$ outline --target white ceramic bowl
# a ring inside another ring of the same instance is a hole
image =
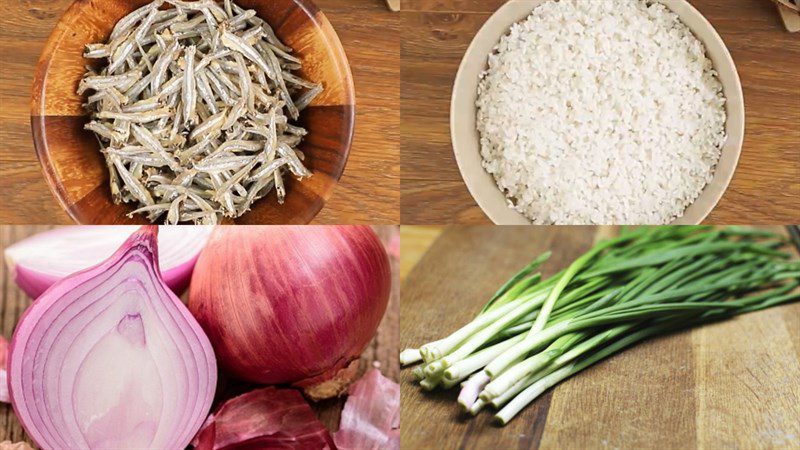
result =
[[[524,20],[534,8],[548,0],[511,0],[501,7],[483,26],[473,40],[462,61],[454,86],[451,104],[451,134],[453,149],[462,176],[471,194],[487,216],[497,224],[529,224],[530,220],[508,207],[506,197],[497,186],[492,176],[485,171],[481,164],[479,136],[476,122],[477,110],[476,105],[479,76],[487,67],[488,56],[502,36],[506,34],[514,23]],[[741,83],[732,58],[723,41],[710,23],[692,6],[685,0],[658,0],[679,16],[705,46],[707,54],[712,61],[722,84],[725,97],[727,114],[726,131],[728,136],[713,178],[697,199],[674,224],[700,224],[715,207],[730,183],[737,165],[744,137],[745,112]]]

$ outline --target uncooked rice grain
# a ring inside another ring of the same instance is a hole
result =
[[[482,74],[478,92],[478,125],[484,169],[492,175],[509,200],[508,205],[537,224],[666,224],[681,216],[712,178],[725,138],[725,101],[721,84],[703,45],[677,15],[660,3],[637,0],[597,1],[573,0],[549,1],[537,7],[525,21],[515,24],[489,57],[487,71]]]

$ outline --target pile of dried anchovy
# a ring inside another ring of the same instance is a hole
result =
[[[139,208],[130,214],[142,213],[152,222],[215,224],[223,217],[239,217],[249,211],[254,202],[274,190],[282,204],[285,194],[283,178],[287,171],[300,179],[312,175],[302,163],[303,155],[297,148],[306,133],[304,129],[289,123],[323,90],[322,86],[302,79],[291,72],[301,68],[301,62],[275,35],[271,27],[250,10],[245,10],[227,0],[221,5],[213,1],[157,0],[127,15],[115,25],[107,44],[88,44],[84,56],[88,58],[105,58],[109,63],[99,72],[89,71],[80,82],[78,94],[93,90],[86,105],[93,119],[84,127],[94,132],[101,142],[109,171],[111,190],[115,202],[135,202]],[[164,4],[171,4],[175,8],[161,9]]]

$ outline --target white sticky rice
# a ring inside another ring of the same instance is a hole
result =
[[[681,216],[712,178],[725,138],[725,101],[721,85],[702,44],[679,18],[662,4],[640,0],[552,0],[537,7],[526,20],[513,26],[497,45],[479,85],[477,107],[483,165],[508,197],[510,206],[537,224],[666,224]]]

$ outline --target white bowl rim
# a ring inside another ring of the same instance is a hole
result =
[[[740,77],[732,56],[724,41],[708,19],[686,0],[652,0],[663,4],[679,15],[685,24],[685,15],[691,15],[707,29],[710,38],[719,48],[723,63],[731,69],[731,86],[733,92],[725,91],[726,99],[726,132],[727,138],[723,148],[730,146],[734,149],[733,160],[729,161],[730,171],[720,172],[718,163],[712,181],[705,186],[698,199],[687,207],[683,215],[671,223],[675,225],[700,224],[709,216],[722,198],[735,174],[742,151],[745,131],[746,115],[743,90]],[[465,78],[474,74],[468,74],[466,67],[484,38],[503,14],[515,4],[528,3],[532,9],[549,0],[509,0],[490,16],[475,35],[463,56],[451,90],[450,122],[451,145],[462,179],[471,195],[486,216],[494,223],[500,225],[532,225],[531,221],[520,213],[508,207],[506,196],[499,188],[491,175],[484,171],[485,175],[490,178],[495,188],[494,194],[501,195],[504,209],[498,210],[497,196],[492,194],[490,199],[478,189],[476,180],[467,177],[466,158],[458,149],[462,138],[456,134],[458,97]],[[707,194],[707,207],[694,219],[689,219],[685,213],[697,205],[697,201]],[[740,112],[740,120],[732,121],[730,112],[733,107]],[[703,43],[709,58],[709,42],[701,39],[692,28],[693,35]],[[714,69],[719,73],[718,62],[714,61]],[[488,53],[477,57],[488,60]],[[509,30],[512,24],[505,24],[504,29]],[[470,137],[479,136],[476,128],[474,134]],[[619,225],[640,225],[638,224],[615,224]]]

